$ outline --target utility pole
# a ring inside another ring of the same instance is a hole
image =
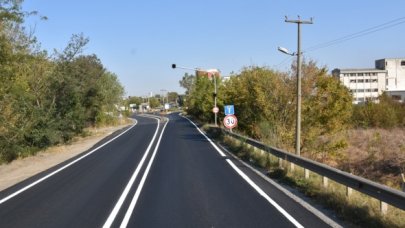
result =
[[[216,77],[215,73],[213,74],[214,78],[214,107],[217,108],[217,90]],[[217,121],[217,112],[214,113],[214,118],[215,126],[218,126]]]
[[[308,21],[303,20],[299,17],[299,15],[297,20],[289,20],[286,15],[285,22],[290,23],[296,23],[298,27],[298,35],[297,54],[296,52],[297,58],[297,103],[296,124],[296,147],[295,151],[296,155],[300,156],[300,143],[301,121],[301,53],[301,30],[300,28],[301,24],[313,24],[312,18]]]

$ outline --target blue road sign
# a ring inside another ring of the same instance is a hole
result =
[[[232,115],[236,114],[234,112],[234,105],[226,105],[225,107],[224,105],[225,112],[224,110],[225,115]]]

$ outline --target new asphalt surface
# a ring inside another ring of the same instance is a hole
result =
[[[197,128],[188,120],[176,114],[170,114],[167,120],[141,116],[136,116],[138,123],[134,126],[110,137],[99,144],[104,146],[98,149],[92,149],[53,168],[0,192],[0,227],[117,227],[121,226],[136,227],[328,227],[327,224],[239,162],[226,154],[219,152]]]

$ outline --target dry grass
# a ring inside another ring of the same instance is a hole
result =
[[[400,129],[398,128],[389,130],[383,129],[356,129],[348,131],[348,148],[343,153],[346,158],[336,167],[377,182],[400,189],[402,181],[401,173],[405,173],[405,129]]]
[[[405,227],[405,211],[394,207],[389,206],[387,215],[380,214],[380,206],[379,201],[361,193],[354,191],[348,198],[346,195],[346,187],[333,181],[329,180],[327,188],[323,187],[322,182],[322,177],[311,172],[310,179],[304,179],[304,170],[296,165],[295,172],[288,172],[289,166],[288,162],[283,161],[281,170],[278,158],[263,152],[228,136],[223,136],[220,141],[231,151],[244,160],[248,161],[252,164],[267,169],[270,177],[277,179],[281,182],[297,188],[307,196],[312,198],[319,203],[335,211],[338,216],[356,226],[367,227]],[[353,140],[360,140],[359,142],[364,147],[358,147],[366,150],[371,143],[365,139],[377,134],[371,130],[370,132],[361,132],[353,136]],[[362,153],[360,149],[354,151],[352,147],[352,152]],[[360,161],[365,158],[357,155]],[[402,130],[398,133],[395,131],[392,133],[403,134]],[[379,158],[384,159],[382,155],[379,155]],[[398,152],[404,153],[399,148]],[[401,143],[405,142],[405,141],[396,141]],[[397,136],[398,139],[402,136]]]

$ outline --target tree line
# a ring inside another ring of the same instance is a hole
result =
[[[50,54],[40,48],[40,44],[31,33],[27,32],[23,25],[24,19],[36,12],[23,12],[21,8],[21,1],[0,0],[0,163],[10,161],[18,157],[26,156],[35,153],[39,150],[55,144],[67,142],[77,135],[83,133],[85,127],[115,123],[119,105],[125,90],[118,80],[117,75],[107,70],[96,55],[84,55],[82,50],[90,40],[81,34],[73,35],[64,50]]]
[[[326,68],[319,68],[314,61],[304,61],[302,68],[302,94],[301,151],[303,155],[317,160],[324,161],[331,159],[339,159],[345,156],[340,153],[348,144],[345,133],[348,129],[378,127],[382,128],[405,127],[405,105],[397,102],[384,94],[380,98],[380,103],[368,102],[361,105],[352,105],[353,97],[350,91],[336,78],[328,74]],[[294,62],[290,72],[281,72],[265,67],[252,66],[243,68],[239,73],[233,73],[228,81],[217,80],[218,84],[217,102],[220,112],[218,116],[223,117],[224,105],[234,104],[235,112],[238,119],[238,126],[237,130],[247,135],[276,147],[290,151],[294,151],[295,140],[296,114],[296,66]],[[185,104],[188,114],[201,121],[212,123],[214,119],[212,111],[214,104],[213,94],[214,88],[213,82],[206,77],[185,74],[179,84],[186,89]]]

